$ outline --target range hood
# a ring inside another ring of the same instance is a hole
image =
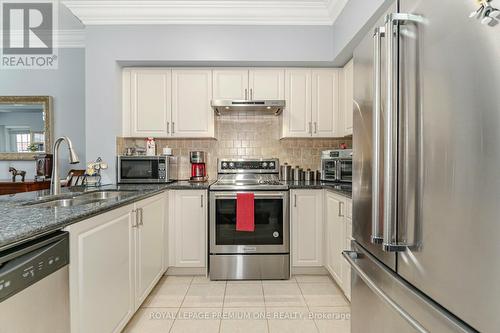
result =
[[[233,111],[245,111],[254,112],[257,114],[268,113],[272,113],[278,115],[281,113],[285,106],[285,100],[212,100],[211,105],[215,112],[219,115]]]

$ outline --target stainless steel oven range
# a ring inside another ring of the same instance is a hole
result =
[[[290,230],[289,207],[289,194],[287,185],[279,181],[279,159],[219,159],[218,164],[218,181],[210,186],[209,199],[210,199],[209,238],[210,247],[209,274],[211,280],[277,279],[290,279],[290,261],[289,240]],[[254,218],[255,228],[254,232],[236,231],[236,225],[237,203],[236,198],[238,193],[254,193]]]

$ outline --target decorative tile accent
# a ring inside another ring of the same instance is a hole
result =
[[[281,126],[279,117],[268,115],[249,115],[245,112],[221,116],[216,118],[216,139],[174,139],[162,138],[156,139],[157,152],[161,152],[162,148],[169,147],[173,149],[173,154],[179,157],[179,179],[189,179],[190,173],[189,151],[202,150],[207,152],[208,157],[207,170],[210,179],[217,179],[217,159],[224,157],[229,158],[258,157],[278,157],[281,164],[287,163],[293,166],[299,165],[305,169],[309,168],[315,170],[320,169],[320,154],[322,150],[338,148],[342,142],[352,147],[352,137],[324,139],[315,138],[305,139],[280,139]],[[145,147],[145,138],[129,138],[117,137],[117,154],[123,154],[126,147]]]

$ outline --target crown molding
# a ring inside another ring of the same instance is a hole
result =
[[[346,4],[348,0],[66,0],[62,3],[67,7],[86,25],[123,25],[188,24],[233,25],[332,25],[335,19]]]

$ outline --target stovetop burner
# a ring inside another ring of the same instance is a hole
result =
[[[275,158],[267,159],[222,159],[218,160],[218,181],[211,186],[211,190],[284,190],[288,189],[287,185],[279,180],[279,160]]]

